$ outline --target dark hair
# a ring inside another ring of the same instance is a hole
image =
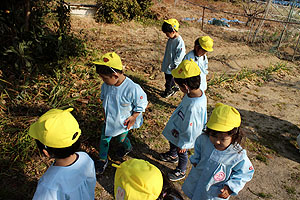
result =
[[[43,153],[42,151],[43,149],[47,150],[47,151],[51,157],[56,158],[57,158],[61,159],[66,158],[70,156],[79,150],[80,144],[80,139],[78,139],[75,143],[68,147],[62,148],[55,148],[46,146],[43,144],[38,140],[36,140],[37,145],[42,154]]]
[[[211,129],[207,127],[205,131],[205,134],[209,136],[215,136],[219,134],[226,133],[230,136],[232,137],[232,141],[231,144],[234,144],[232,145],[237,146],[237,144],[242,145],[243,142],[244,132],[240,127],[234,128],[231,130],[227,132],[216,131]]]
[[[170,33],[174,31],[178,32],[172,27],[173,26],[165,22],[164,22],[162,26],[162,30],[164,33],[168,33],[166,32]]]
[[[199,48],[200,48],[206,52],[208,52],[206,50],[202,48],[199,42],[199,38],[197,38],[194,43],[195,46],[199,46]]]
[[[199,74],[198,76],[194,76],[189,78],[184,79],[180,78],[174,78],[174,80],[179,86],[183,87],[184,84],[188,86],[191,90],[198,89],[200,86],[201,79]]]
[[[120,74],[124,73],[121,71],[123,70],[114,69],[116,68],[112,69],[112,68],[105,65],[95,65],[96,67],[96,72],[99,74],[107,75],[111,75],[115,73],[116,72]]]
[[[165,174],[165,173],[162,172],[163,178],[163,186],[162,191],[160,195],[157,200],[184,200],[182,196],[179,191],[175,188],[174,184],[170,182],[170,181]]]

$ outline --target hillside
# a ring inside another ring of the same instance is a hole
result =
[[[296,144],[296,138],[300,131],[300,74],[299,61],[291,62],[280,58],[268,51],[268,45],[264,43],[248,45],[245,41],[249,28],[242,24],[233,24],[229,27],[225,27],[205,24],[202,32],[200,22],[184,20],[184,18],[194,18],[199,19],[202,15],[202,9],[185,1],[179,1],[174,7],[174,1],[155,1],[154,10],[160,14],[159,19],[168,18],[178,18],[181,25],[179,31],[185,42],[187,51],[193,50],[194,39],[200,36],[209,35],[214,39],[214,51],[208,54],[209,66],[207,98],[209,115],[216,103],[220,102],[231,105],[238,109],[242,116],[242,127],[246,130],[247,136],[245,147],[255,169],[254,177],[237,196],[230,199],[250,200],[259,199],[300,199],[300,156],[299,149]],[[69,95],[82,95],[88,90],[94,98],[100,95],[100,78],[91,72],[93,70],[89,63],[108,51],[116,51],[120,56],[125,67],[125,74],[141,85],[148,95],[149,105],[144,116],[144,125],[139,129],[131,132],[130,138],[134,149],[125,159],[136,158],[144,159],[154,164],[165,173],[176,167],[157,160],[158,153],[165,152],[168,147],[167,141],[161,134],[167,121],[183,96],[182,91],[167,99],[161,98],[160,94],[164,87],[164,77],[160,69],[167,38],[161,30],[160,23],[152,23],[145,21],[144,24],[136,22],[128,22],[120,24],[108,24],[98,23],[91,17],[72,16],[72,30],[74,34],[83,39],[88,50],[86,56],[73,59],[70,63],[72,70],[69,75],[74,81],[74,88]],[[82,148],[86,151],[95,159],[97,158],[100,138],[100,127],[103,122],[100,113],[99,103],[88,98],[87,96],[78,99],[73,105],[77,105],[76,111],[83,133],[88,133],[84,138]],[[45,159],[40,160],[37,150],[30,161],[26,162],[23,173],[24,177],[20,180],[12,175],[6,175],[6,183],[9,187],[27,191],[26,197],[12,199],[30,199],[35,189],[37,181],[51,163]],[[110,154],[110,165],[102,176],[97,176],[96,199],[113,199],[113,184],[115,168],[111,167],[111,163],[120,163],[121,161],[115,158],[113,142]],[[206,5],[211,5],[216,8],[233,12],[242,11],[238,5],[224,2],[206,1],[193,1]],[[217,18],[237,19],[246,22],[245,18],[232,16],[219,13],[207,12],[206,19]],[[37,118],[31,116],[19,120],[27,125]],[[96,115],[92,118],[85,118],[91,109]],[[175,184],[178,190],[184,181],[180,181]],[[46,102],[35,102],[45,107]],[[26,186],[22,185],[24,180],[30,183]]]

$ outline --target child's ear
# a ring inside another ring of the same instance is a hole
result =
[[[112,77],[116,79],[120,78],[119,77],[119,74],[118,73],[114,73],[113,75],[112,73]]]

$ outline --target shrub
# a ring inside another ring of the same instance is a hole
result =
[[[36,0],[32,1],[26,0],[12,0],[10,1],[6,1],[1,5],[0,14],[0,73],[2,70],[4,78],[11,76],[16,77],[16,79],[25,78],[31,76],[35,73],[51,73],[54,68],[59,68],[61,63],[70,56],[75,56],[82,53],[84,49],[81,41],[74,37],[70,32],[70,9],[67,4],[65,4],[63,0]]]
[[[151,12],[150,8],[153,4],[151,0],[125,0],[121,1],[117,0],[97,0],[97,7],[98,7],[95,18],[97,22],[98,21],[108,23],[119,23],[123,21],[129,21],[134,19],[139,20],[143,18],[148,18],[155,19],[156,15]]]

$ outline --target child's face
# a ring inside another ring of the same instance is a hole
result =
[[[195,45],[194,47],[194,51],[196,56],[200,57],[206,54],[206,51],[199,46],[200,45]]]
[[[174,32],[167,32],[165,33],[167,37],[172,39],[173,38],[176,36],[176,31],[172,31]]]
[[[99,75],[104,82],[108,85],[116,85],[118,81],[118,76],[116,74],[110,75],[99,74]]]
[[[229,136],[228,133],[220,133],[214,134],[210,133],[209,136],[210,141],[211,141],[216,149],[222,151],[226,149],[227,149],[227,147],[231,144],[232,140],[232,136]]]

